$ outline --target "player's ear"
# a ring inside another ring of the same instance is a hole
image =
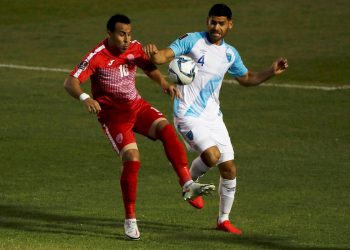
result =
[[[229,29],[232,29],[233,27],[233,21],[231,20],[229,20]]]
[[[107,33],[109,38],[110,37],[112,36],[112,32],[108,30]]]

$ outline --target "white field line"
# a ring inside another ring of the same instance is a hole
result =
[[[325,91],[342,90],[350,89],[350,85],[334,86],[333,87],[329,86],[305,85],[293,84],[284,83],[286,84],[279,83],[281,84],[268,83],[264,84],[260,86],[273,87],[287,88],[300,89],[321,90]],[[5,68],[20,69],[24,70],[43,71],[63,72],[67,73],[71,71],[72,70],[67,69],[57,68],[39,67],[33,66],[20,65],[8,64],[1,64],[0,62],[0,68]],[[234,80],[223,80],[224,83],[238,85],[238,82]],[[137,76],[142,77],[146,77],[146,75],[142,74],[136,74]]]

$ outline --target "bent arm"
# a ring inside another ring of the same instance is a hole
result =
[[[175,97],[180,97],[180,94],[178,90],[172,85],[168,84],[168,83],[158,68],[154,67],[155,68],[145,69],[143,70],[146,75],[151,79],[160,85],[164,92],[170,95],[172,99]]]
[[[174,53],[172,49],[168,48],[162,50],[158,50],[156,46],[153,44],[149,44],[144,47],[144,50],[145,52],[153,63],[158,65],[167,63],[171,61],[175,57]]]
[[[158,68],[154,67],[155,68],[151,67],[153,68],[145,69],[143,70],[146,75],[151,79],[157,83],[164,89],[166,89],[168,85],[168,84],[164,77]]]
[[[64,82],[64,87],[69,94],[76,99],[79,99],[80,95],[84,93],[84,92],[80,86],[80,81],[76,78],[72,76],[68,76]]]
[[[64,82],[64,87],[69,94],[76,99],[83,101],[84,104],[90,113],[94,113],[97,114],[100,110],[101,112],[101,108],[98,102],[90,97],[90,96],[84,93],[84,92],[80,86],[80,81],[76,78],[72,76],[68,76]],[[85,96],[82,96],[82,94],[85,94]]]
[[[248,87],[252,86],[256,86],[262,83],[270,78],[274,75],[273,71],[270,69],[266,69],[266,70],[258,72],[254,72],[248,71],[248,73],[241,77],[236,78],[236,79],[239,83],[241,85]]]
[[[269,68],[259,72],[254,72],[248,71],[248,73],[241,77],[237,77],[236,79],[241,85],[246,86],[255,86],[260,84],[264,82],[274,76],[282,73],[288,68],[288,64],[287,59],[282,58],[278,58]]]

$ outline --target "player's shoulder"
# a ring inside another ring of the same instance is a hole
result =
[[[91,51],[91,53],[97,54],[102,51],[106,48],[105,43],[106,45],[106,39],[104,39],[104,40],[98,43]]]
[[[226,51],[230,51],[232,53],[236,55],[239,55],[239,53],[237,49],[232,45],[227,43],[224,41],[224,45],[226,49]]]
[[[129,48],[130,47],[137,48],[141,48],[140,47],[142,48],[142,45],[141,42],[140,42],[137,40],[133,40],[131,41],[130,42]]]
[[[99,60],[99,58],[105,49],[106,48],[104,42],[105,41],[102,41],[99,43],[91,50],[85,55],[83,61],[79,64],[81,65],[85,65],[90,64],[90,66],[93,61]]]
[[[205,32],[188,32],[190,33],[186,33],[182,35],[182,36],[178,38],[178,41],[186,40],[187,41],[197,41],[197,40],[205,38]]]
[[[141,43],[137,40],[132,40],[129,45],[128,50],[130,52],[143,51],[143,48]]]

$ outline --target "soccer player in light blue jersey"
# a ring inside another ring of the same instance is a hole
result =
[[[154,64],[164,64],[181,55],[187,55],[197,62],[198,72],[192,84],[177,87],[181,94],[182,98],[176,98],[174,102],[174,122],[178,131],[184,139],[187,145],[199,153],[198,157],[192,161],[190,170],[193,180],[197,180],[214,166],[218,166],[220,173],[219,196],[220,194],[219,213],[217,221],[217,229],[231,233],[241,235],[242,231],[231,224],[229,217],[233,203],[236,189],[236,170],[233,147],[226,127],[223,121],[223,115],[220,110],[219,93],[226,71],[237,80],[242,86],[257,86],[272,77],[283,73],[288,67],[287,59],[279,58],[268,69],[257,72],[252,72],[246,68],[238,52],[235,48],[224,41],[224,37],[233,26],[231,9],[226,4],[215,4],[209,11],[207,22],[207,31],[188,33],[173,42],[168,48],[159,51],[154,44],[145,45],[144,50]],[[197,208],[201,208],[205,205],[201,196],[192,201]]]

